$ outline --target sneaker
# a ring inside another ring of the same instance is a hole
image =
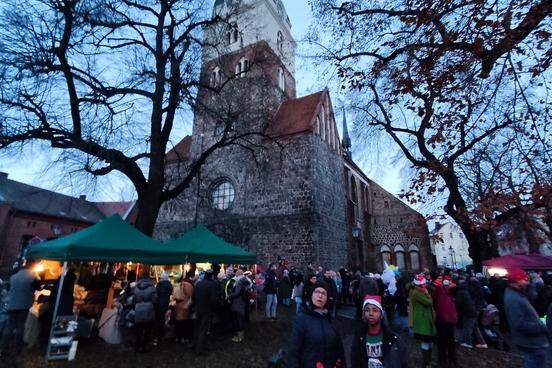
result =
[[[155,346],[158,346],[159,344],[159,343],[158,339],[154,339],[152,343],[154,347]]]
[[[465,348],[472,349],[473,347],[472,345],[465,343],[461,343],[460,346]]]
[[[481,349],[486,349],[488,348],[487,344],[476,344],[475,347]]]

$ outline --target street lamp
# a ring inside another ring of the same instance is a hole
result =
[[[451,244],[449,247],[449,253],[451,258],[451,262],[452,268],[456,268],[455,255],[455,251],[452,246]]]

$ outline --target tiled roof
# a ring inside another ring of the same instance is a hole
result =
[[[167,163],[181,161],[188,157],[191,150],[192,138],[189,134],[181,140],[178,144],[167,153],[165,159]]]
[[[273,122],[267,129],[266,134],[273,137],[278,137],[310,131],[314,130],[314,122],[316,118],[316,112],[317,108],[321,102],[323,97],[327,90],[325,90],[306,96],[299,98],[286,100],[280,107]]]
[[[20,211],[70,219],[84,222],[95,223],[106,217],[93,203],[81,198],[75,198],[11,180],[5,177],[0,177],[0,197],[2,201],[8,203],[14,208]]]
[[[126,202],[125,200],[121,202],[96,202],[95,204],[98,209],[106,216],[104,217],[109,217],[115,214],[119,214],[123,219],[127,216],[129,212],[134,206],[135,202],[131,201]]]

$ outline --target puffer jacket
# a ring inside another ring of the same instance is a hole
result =
[[[246,308],[249,306],[248,301],[247,291],[250,286],[248,279],[244,276],[240,276],[242,277],[237,278],[232,291],[229,297],[231,301],[231,311],[241,315],[245,315]]]
[[[150,278],[142,278],[137,283],[133,293],[133,300],[135,307],[135,320],[138,322],[146,322],[155,320],[155,305],[157,304],[158,298],[155,286]]]
[[[325,368],[346,367],[345,356],[341,336],[337,325],[328,313],[320,314],[312,310],[308,302],[303,308],[302,313],[298,314],[293,325],[289,346],[288,362],[287,368],[317,368],[317,362],[322,363]]]
[[[407,368],[409,357],[408,347],[399,336],[392,332],[388,327],[387,321],[384,319],[383,328],[383,346],[384,368]],[[368,367],[368,357],[366,349],[366,335],[368,327],[364,321],[355,331],[351,349],[351,367]]]

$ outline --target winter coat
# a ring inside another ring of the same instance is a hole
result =
[[[60,298],[57,315],[60,316],[73,314],[74,300],[74,287],[76,279],[76,275],[71,270],[66,273]],[[55,308],[55,304],[57,299],[57,294],[59,291],[59,285],[61,278],[56,281],[52,294],[49,299],[49,315],[52,319]]]
[[[175,308],[175,319],[178,321],[188,320],[190,317],[190,310],[192,298],[193,290],[194,288],[192,284],[189,280],[183,280],[177,284],[173,292],[173,296],[179,294],[178,300],[175,296],[176,303]],[[176,292],[177,288],[180,288],[182,292],[178,293]]]
[[[539,319],[537,313],[530,303],[526,296],[516,290],[509,287],[505,290],[504,299],[504,304],[506,316],[510,327],[512,341],[519,349],[537,349],[549,347],[548,332],[546,325]]]
[[[469,286],[468,289],[471,296],[474,302],[475,308],[479,315],[479,313],[486,307],[485,292],[483,286],[477,281],[471,281]]]
[[[308,303],[303,307],[303,312],[297,315],[293,324],[289,347],[288,359],[286,368],[317,368],[317,362],[322,363],[325,368],[332,368],[336,365],[338,360],[341,361],[340,367],[344,368],[346,367],[344,350],[340,333],[337,324],[333,321],[328,313],[320,314],[312,310]]]
[[[249,281],[246,277],[242,276],[235,282],[234,287],[229,297],[231,301],[231,311],[241,315],[245,315],[245,311],[249,304],[249,297],[248,290],[250,287]]]
[[[399,336],[395,334],[387,327],[387,323],[384,321],[383,328],[383,355],[384,359],[383,363],[385,368],[407,368],[408,366],[409,354],[408,347]],[[351,349],[351,367],[368,367],[368,357],[366,349],[366,335],[368,327],[365,321],[356,328]]]
[[[9,311],[27,310],[34,304],[34,293],[38,288],[40,280],[36,278],[32,272],[26,268],[22,268],[16,273],[10,277],[9,286],[9,290],[6,299],[6,310]]]
[[[299,285],[295,285],[293,288],[292,294],[292,298],[303,298],[304,288],[304,284],[302,281]]]
[[[277,279],[276,273],[272,271],[270,271],[266,274],[265,278],[264,289],[265,294],[277,294],[278,289],[279,287],[279,283]]]
[[[169,307],[170,299],[173,292],[173,286],[169,280],[162,280],[157,284],[156,288],[157,296],[158,296],[157,311],[158,315],[164,316]]]
[[[457,288],[456,297],[456,308],[458,312],[458,316],[460,319],[465,318],[476,318],[479,314],[476,308],[475,303],[465,284],[460,283]]]
[[[329,286],[329,291],[328,296],[330,303],[331,303],[335,304],[337,299],[338,292],[337,291],[337,287],[335,281],[331,278],[324,278],[323,281],[327,283]]]
[[[214,280],[205,278],[197,282],[194,288],[192,296],[192,301],[193,307],[195,311],[198,315],[209,315],[214,312],[218,305],[218,292],[219,290],[217,284]]]
[[[278,291],[281,299],[286,299],[291,298],[292,291],[293,287],[290,279],[289,276],[284,276],[281,281],[280,283],[280,287]]]
[[[456,307],[454,298],[452,296],[448,287],[443,286],[441,287],[436,287],[435,291],[434,300],[436,319],[437,323],[450,324],[455,325],[458,321],[458,315]]]
[[[158,300],[158,296],[153,281],[149,278],[142,278],[137,283],[133,293],[133,300],[135,311],[135,321],[138,323],[150,322],[155,320],[155,306]]]
[[[424,293],[413,286],[409,294],[412,311],[412,328],[414,333],[423,336],[436,336],[436,328],[434,322],[433,301],[431,295],[428,293]]]

